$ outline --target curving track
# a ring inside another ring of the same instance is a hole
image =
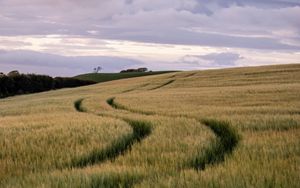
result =
[[[173,80],[170,80],[156,87],[149,89],[150,90],[154,90],[159,89],[173,83],[174,81],[175,83],[175,79],[171,79]]]
[[[133,132],[129,134],[123,136],[119,138],[112,143],[106,148],[102,150],[95,150],[85,156],[83,156],[77,159],[74,159],[71,165],[69,166],[74,167],[83,167],[97,163],[99,163],[103,162],[107,160],[112,160],[119,156],[119,155],[123,155],[126,151],[130,150],[133,144],[140,142],[146,137],[151,134],[152,128],[151,124],[149,122],[132,120],[130,119],[123,119],[123,121],[126,121],[132,128]],[[86,112],[86,110],[82,107],[82,103],[83,99],[78,100],[74,102],[74,106],[78,112]]]
[[[234,129],[232,129],[229,123],[215,120],[202,120],[199,122],[209,127],[213,131],[217,138],[216,140],[211,143],[208,147],[199,151],[197,155],[185,163],[184,167],[193,168],[196,170],[203,170],[210,165],[215,165],[225,160],[225,156],[230,154],[238,144],[239,136]],[[94,151],[84,156],[75,159],[67,167],[76,168],[80,168],[104,162],[108,160],[113,160],[119,156],[123,155],[131,149],[133,144],[140,142],[152,133],[152,126],[149,122],[132,120],[130,119],[121,119],[127,122],[132,128],[132,133],[120,137],[104,149]],[[119,110],[124,110],[133,113],[145,115],[159,115],[153,112],[144,112],[133,109],[130,109],[123,105],[115,102],[115,96],[106,100],[107,103],[113,108]],[[139,178],[122,178],[117,181],[112,179],[107,179],[107,184],[116,183],[119,185],[123,184],[127,187],[133,187],[137,183],[142,181],[143,177],[139,175]],[[87,113],[87,109],[82,106],[83,99],[79,99],[73,103],[75,108],[78,112],[83,112]],[[166,117],[176,117],[171,115],[163,115]],[[184,118],[195,119],[190,117],[186,117]],[[122,177],[122,173],[118,175]],[[102,180],[99,182],[103,183]]]
[[[236,130],[231,127],[229,122],[203,119],[205,120],[200,120],[200,122],[208,127],[213,131],[217,138],[218,139],[214,142],[207,148],[203,151],[199,152],[197,156],[189,162],[188,161],[188,165],[198,170],[204,170],[207,165],[212,165],[217,164],[224,161],[226,155],[228,155],[232,153],[234,149],[237,145],[240,139],[240,137]],[[107,99],[107,102],[112,108],[124,110],[134,113],[145,115],[160,115],[153,112],[144,112],[137,110],[128,108],[120,104],[115,102],[115,97]],[[169,117],[177,117],[170,115],[163,115]],[[195,119],[190,117],[186,117],[184,118]]]

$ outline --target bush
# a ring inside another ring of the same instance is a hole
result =
[[[53,78],[49,76],[45,75],[25,74],[11,74],[10,76],[2,75],[0,78],[0,98],[2,98],[19,94],[23,94],[41,92],[56,89],[74,87],[88,85],[96,83],[92,81],[77,80],[79,79],[69,78],[65,78],[59,77]]]

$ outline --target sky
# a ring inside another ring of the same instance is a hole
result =
[[[73,76],[78,74],[92,72],[94,67],[101,66],[103,72],[118,72],[123,69],[145,67],[151,70],[198,70],[233,67],[299,63],[300,57],[300,0],[86,0],[0,0],[0,72],[6,73],[12,70],[18,70],[25,73],[47,74],[53,76]]]

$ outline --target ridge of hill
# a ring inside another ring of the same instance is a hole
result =
[[[104,82],[116,80],[128,78],[140,77],[145,76],[156,75],[168,73],[174,72],[178,72],[176,71],[155,71],[151,72],[133,72],[115,73],[91,73],[78,75],[73,78],[84,80],[94,81],[100,83],[100,82]]]

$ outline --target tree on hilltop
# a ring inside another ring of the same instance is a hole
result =
[[[94,69],[94,73],[98,73],[103,69],[101,68],[103,67],[99,66],[95,68]]]

